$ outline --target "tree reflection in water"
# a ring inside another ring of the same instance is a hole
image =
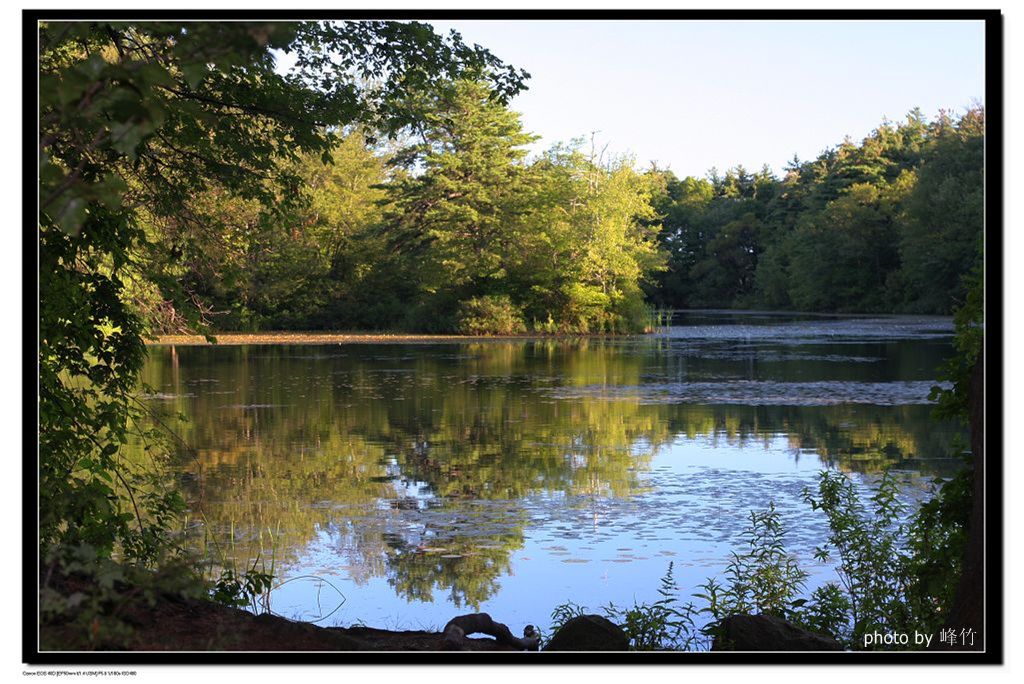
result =
[[[847,353],[852,362],[810,348],[805,363],[791,347],[775,361],[751,362],[750,351],[720,344],[703,357],[662,338],[641,340],[524,341],[431,345],[271,346],[152,348],[143,380],[158,392],[147,400],[159,415],[185,414],[180,437],[195,450],[180,449],[170,468],[192,507],[188,545],[219,563],[234,561],[238,567],[272,556],[278,565],[296,561],[314,541],[328,539],[333,563],[358,585],[382,576],[407,601],[435,601],[439,594],[456,606],[476,607],[499,591],[499,578],[511,573],[510,556],[523,546],[535,513],[523,505],[526,497],[542,494],[574,502],[643,497],[645,474],[654,455],[682,438],[738,447],[786,439],[795,458],[820,458],[822,465],[868,473],[894,463],[940,473],[954,429],[937,429],[928,419],[928,405],[753,406],[649,402],[627,395],[604,396],[599,388],[639,387],[668,379],[674,382],[764,378],[776,381],[840,380],[874,374],[890,379],[914,378],[923,354],[938,364],[945,347],[926,343],[913,352],[868,342]],[[589,388],[583,395],[559,398],[565,388]]]

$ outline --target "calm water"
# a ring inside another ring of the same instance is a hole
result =
[[[709,576],[722,574],[729,551],[740,546],[747,513],[775,501],[789,530],[787,542],[817,583],[831,578],[832,569],[815,564],[810,553],[826,536],[823,518],[801,502],[801,493],[824,468],[840,469],[868,488],[882,466],[897,467],[908,502],[920,501],[930,480],[955,466],[948,449],[953,429],[930,423],[927,397],[938,365],[951,351],[952,322],[935,318],[837,318],[701,312],[680,314],[666,334],[631,339],[424,344],[153,347],[145,372],[150,404],[167,417],[183,413],[180,434],[194,450],[179,449],[170,470],[190,501],[189,544],[218,563],[272,562],[279,587],[272,592],[271,610],[284,616],[333,624],[415,629],[442,626],[455,614],[485,610],[517,632],[528,622],[546,627],[552,607],[567,600],[591,607],[657,600],[658,581],[671,561],[685,596]]]

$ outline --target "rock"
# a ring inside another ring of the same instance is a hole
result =
[[[549,651],[628,651],[629,641],[628,636],[621,628],[602,616],[594,615],[583,615],[569,620],[556,632],[543,650]]]
[[[712,645],[711,651],[842,651],[842,646],[835,639],[799,628],[785,620],[771,615],[736,615],[724,619],[720,624],[720,630]]]
[[[461,650],[465,644],[467,635],[478,633],[483,633],[493,637],[500,643],[522,650],[538,651],[539,639],[532,625],[528,625],[524,632],[524,638],[515,637],[506,625],[494,621],[488,613],[474,613],[455,617],[447,623],[443,631],[445,650]]]

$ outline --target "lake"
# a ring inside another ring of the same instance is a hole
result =
[[[834,577],[832,569],[815,562],[811,553],[827,534],[822,513],[812,512],[800,497],[824,469],[839,469],[868,489],[888,465],[899,474],[906,502],[922,501],[933,479],[955,471],[950,444],[956,429],[930,422],[928,397],[939,364],[952,353],[952,320],[926,317],[840,317],[721,312],[679,312],[671,329],[643,337],[375,344],[152,347],[144,373],[150,407],[175,425],[187,447],[176,448],[167,474],[185,494],[191,510],[184,526],[189,546],[219,566],[263,564],[277,576],[269,607],[276,614],[321,624],[406,629],[439,628],[457,614],[484,610],[519,634],[526,623],[547,627],[553,607],[568,600],[587,607],[653,601],[670,562],[684,598],[710,576],[721,576],[731,550],[740,548],[748,513],[775,503],[787,528],[787,546],[811,574],[811,587]]]

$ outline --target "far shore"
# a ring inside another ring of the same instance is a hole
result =
[[[213,334],[217,342],[211,343],[203,335],[161,335],[145,340],[148,346],[220,346],[274,344],[387,344],[510,341],[537,340],[572,340],[596,338],[614,338],[639,337],[645,334],[576,334],[556,335],[534,334],[481,336],[449,334],[369,333],[349,332],[302,332],[275,331],[260,333],[229,332]]]

